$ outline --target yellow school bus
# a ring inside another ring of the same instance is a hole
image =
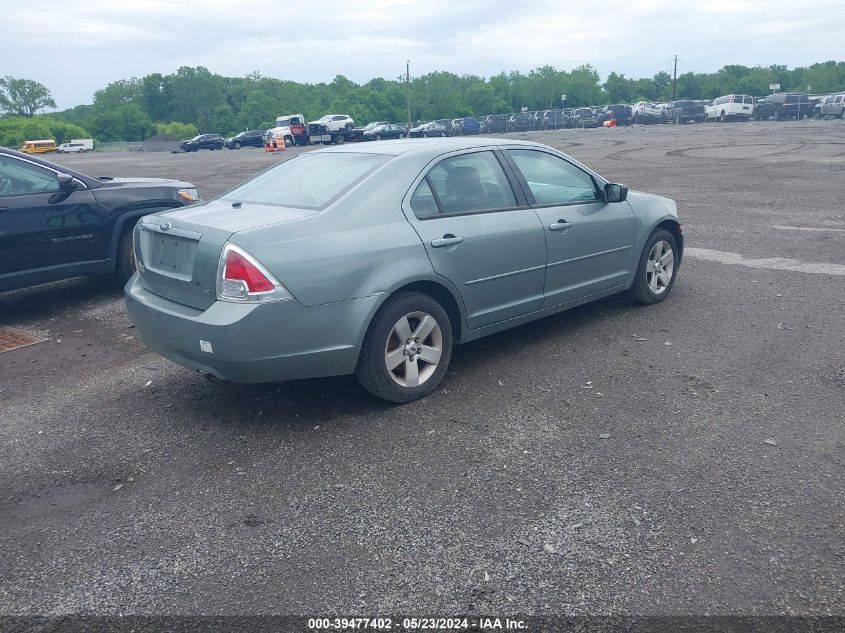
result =
[[[55,140],[34,140],[32,141],[25,141],[23,145],[20,149],[20,151],[31,154],[41,154],[51,152],[55,152],[57,148]]]

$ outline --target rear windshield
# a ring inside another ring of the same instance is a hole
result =
[[[349,152],[305,155],[285,162],[261,174],[239,187],[224,195],[223,199],[264,204],[314,209],[319,209],[331,203],[365,176],[389,160],[390,156]]]

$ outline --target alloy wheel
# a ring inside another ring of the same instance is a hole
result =
[[[674,266],[674,255],[670,243],[664,240],[655,243],[649,254],[646,267],[646,278],[647,284],[651,292],[655,295],[661,295],[666,291],[670,284],[673,276]]]
[[[385,344],[385,365],[392,380],[400,386],[410,388],[420,386],[430,379],[437,369],[443,349],[443,336],[440,326],[432,315],[421,311],[414,311],[399,319],[392,329]]]

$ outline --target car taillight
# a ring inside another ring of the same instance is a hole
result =
[[[262,302],[286,300],[291,299],[292,295],[286,289],[269,271],[243,249],[231,243],[227,243],[222,251],[218,268],[218,277],[217,292],[219,300],[239,302]]]

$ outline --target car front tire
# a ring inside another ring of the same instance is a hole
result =
[[[374,317],[363,342],[355,374],[361,386],[376,397],[395,403],[404,403],[419,399],[435,390],[447,372],[453,345],[452,324],[443,306],[430,296],[415,292],[409,292],[396,295],[387,300]]]
[[[676,239],[670,232],[664,229],[656,229],[646,242],[641,255],[633,285],[629,292],[630,297],[635,301],[642,304],[653,304],[664,300],[672,290],[678,270],[679,252]]]

